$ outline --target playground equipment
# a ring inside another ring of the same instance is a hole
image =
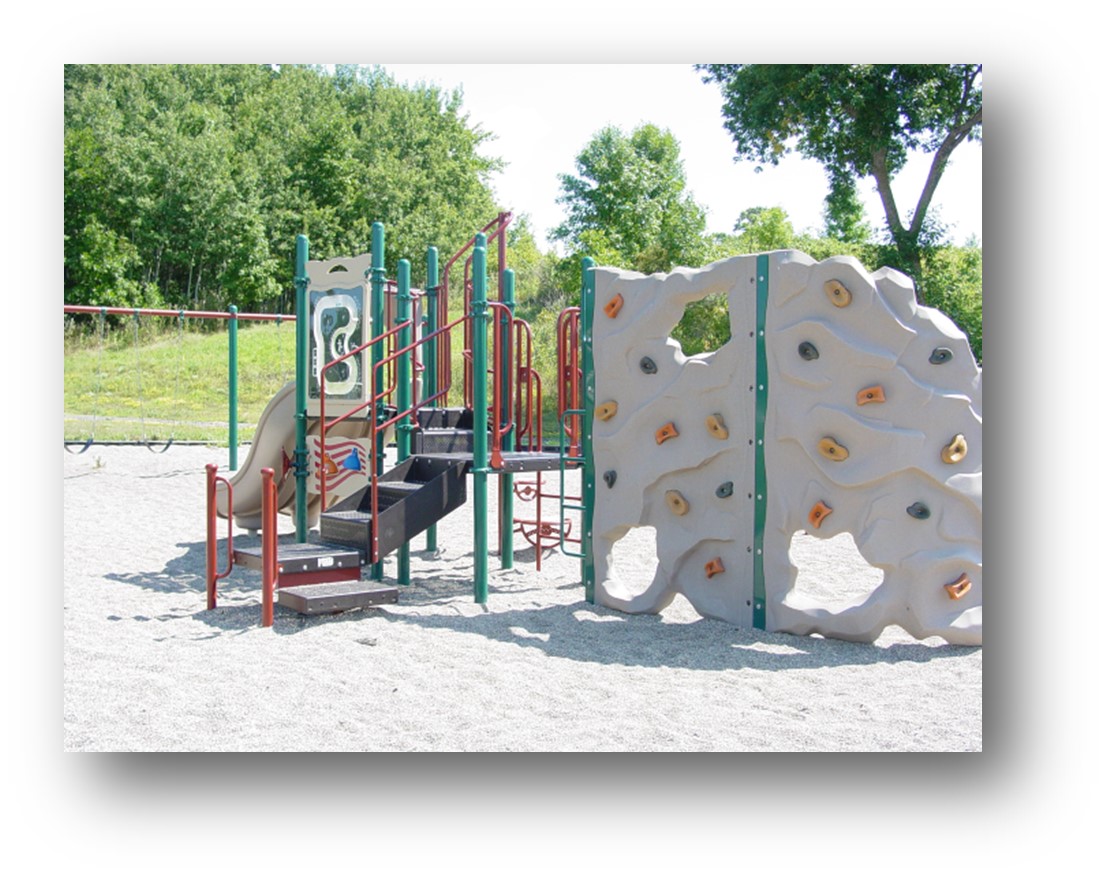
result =
[[[411,290],[408,261],[400,261],[396,282],[385,278],[383,228],[375,224],[370,257],[309,263],[307,240],[298,240],[298,365],[293,412],[281,417],[291,447],[268,453],[285,477],[280,500],[271,466],[258,467],[262,545],[242,548],[228,535],[228,569],[216,572],[216,517],[239,510],[232,482],[209,473],[208,606],[216,603],[216,584],[236,562],[263,571],[265,624],[273,598],[304,613],[390,603],[399,593],[381,584],[384,557],[397,554],[397,586],[409,585],[409,544],[444,516],[465,502],[468,472],[474,492],[474,597],[481,604],[488,595],[487,480],[497,474],[502,566],[510,567],[515,530],[540,550],[555,547],[580,559],[586,600],[631,613],[660,611],[680,592],[704,615],[765,629],[870,641],[892,623],[920,638],[936,634],[953,643],[979,644],[982,638],[982,375],[961,332],[939,312],[916,304],[911,280],[888,269],[870,275],[851,257],[817,262],[793,250],[730,258],[705,267],[649,276],[584,263],[581,304],[559,318],[558,449],[542,439],[542,394],[531,360],[531,330],[514,316],[513,274],[505,265],[505,213],[456,253],[440,273],[435,249],[428,250],[428,290]],[[866,561],[884,572],[883,582],[847,604],[823,606],[799,600],[788,549],[798,531],[822,538],[850,532]],[[687,356],[670,336],[688,304],[720,291],[728,295],[732,337],[715,353]],[[613,557],[621,537],[641,524],[656,527],[657,571],[648,587],[623,585]],[[360,486],[343,494],[329,485],[329,441],[343,432]],[[456,333],[463,338],[463,407],[446,406],[453,383],[450,353]],[[464,315],[448,316],[449,271],[469,250],[464,266]],[[296,524],[295,543],[279,549],[274,518],[283,507]],[[498,241],[497,299],[487,297],[487,245]],[[559,519],[545,522],[539,509],[544,498],[559,498]],[[397,442],[397,464],[387,472],[383,453],[391,430]],[[532,518],[514,518],[513,497],[537,504]],[[541,475],[558,472],[559,494],[543,493]],[[580,495],[567,494],[566,474],[581,469]],[[319,542],[306,541],[309,523],[319,523]],[[358,581],[363,566],[371,567],[371,582]],[[318,456],[310,468],[310,430]],[[387,289],[395,308],[387,322]],[[515,486],[514,475],[535,474]]]

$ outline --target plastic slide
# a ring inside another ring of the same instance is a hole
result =
[[[292,459],[296,443],[295,405],[296,401],[296,382],[290,382],[281,388],[267,405],[259,419],[254,439],[245,462],[228,480],[232,488],[233,514],[236,525],[242,529],[257,530],[261,528],[262,490],[261,469],[273,468],[278,492],[278,510],[292,516],[295,505],[296,484],[292,468],[287,469]],[[345,421],[328,432],[330,437],[364,437],[369,423],[359,420]],[[312,489],[315,482],[310,479],[307,500],[308,528],[318,525],[321,506],[319,496]],[[227,491],[223,484],[218,484],[216,499],[218,516],[228,518]],[[318,433],[319,420],[309,420],[306,431],[310,437]]]

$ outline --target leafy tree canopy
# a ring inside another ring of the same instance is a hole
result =
[[[747,65],[699,64],[705,81],[715,83],[721,88],[725,126],[733,137],[739,158],[774,164],[793,149],[824,164],[834,196],[845,194],[845,181],[870,176],[874,181],[884,207],[886,226],[906,270],[921,270],[921,241],[932,199],[953,150],[965,140],[979,140],[982,132],[982,65]],[[932,153],[931,166],[917,202],[904,222],[890,185],[912,151]]]
[[[704,253],[705,212],[687,191],[679,143],[670,132],[646,123],[627,136],[617,127],[607,127],[596,134],[576,158],[576,175],[562,174],[560,203],[566,207],[566,220],[552,231],[551,236],[566,243],[572,251],[593,256],[598,262],[623,264],[642,272],[666,271],[678,264],[698,265]]]
[[[445,94],[433,86],[399,86],[377,67],[341,66],[332,75],[320,68],[291,65],[73,65],[65,66],[64,158],[66,300],[83,303],[140,305],[155,302],[272,308],[292,289],[292,259],[296,234],[307,233],[314,257],[366,251],[373,220],[387,224],[387,268],[399,258],[422,254],[428,244],[456,248],[498,212],[488,182],[501,163],[478,153],[488,136],[467,124],[460,93]],[[418,275],[424,261],[413,261]]]

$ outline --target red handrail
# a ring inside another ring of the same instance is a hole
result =
[[[565,417],[567,411],[581,409],[581,389],[582,371],[579,365],[580,350],[578,345],[580,316],[580,307],[568,307],[560,312],[557,324],[558,354],[558,376],[557,381],[558,403],[558,414],[561,422],[566,422]],[[570,442],[570,456],[578,456],[581,430],[581,422],[579,416],[572,416],[568,427]]]
[[[209,463],[206,467],[206,587],[207,609],[215,609],[217,602],[216,582],[229,575],[233,567],[233,538],[232,529],[233,507],[233,493],[232,486],[228,480],[217,475],[217,466]],[[228,503],[227,508],[228,531],[227,550],[227,568],[221,572],[217,573],[217,550],[216,527],[217,514],[216,497],[216,485],[223,482],[227,490]]]
[[[274,592],[277,588],[280,569],[278,563],[277,544],[277,490],[274,480],[274,469],[264,467],[261,471],[262,477],[262,608],[261,623],[263,627],[271,627],[273,623],[273,612]]]
[[[229,319],[234,318],[245,321],[296,321],[296,315],[256,313],[237,313],[214,311],[202,311],[159,309],[84,306],[67,304],[63,306],[63,312],[71,313],[122,315],[134,316],[138,315],[206,319]]]

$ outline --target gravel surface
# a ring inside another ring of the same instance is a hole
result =
[[[770,633],[702,619],[680,598],[659,616],[627,616],[585,602],[577,560],[547,551],[538,574],[532,551],[518,535],[513,571],[490,556],[490,599],[484,607],[473,601],[473,522],[470,502],[440,523],[437,552],[426,552],[423,537],[412,544],[412,585],[401,587],[400,602],[371,610],[308,618],[278,605],[273,629],[262,628],[259,573],[239,567],[221,584],[218,608],[205,610],[205,463],[227,467],[227,450],[177,446],[158,456],[142,447],[95,447],[79,457],[64,452],[64,749],[75,751],[982,751],[982,650],[914,639],[890,627],[873,646]],[[795,542],[802,591],[859,591],[875,584],[850,543]],[[622,541],[622,568],[649,575],[654,567],[651,535]],[[278,531],[289,539],[292,523],[282,516]],[[393,560],[386,562],[387,583],[394,584]]]

